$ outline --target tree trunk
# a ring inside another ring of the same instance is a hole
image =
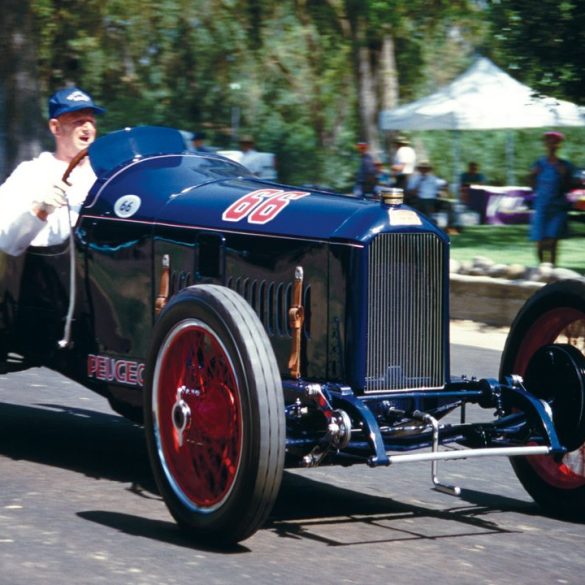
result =
[[[372,54],[367,42],[366,22],[362,16],[355,13],[351,23],[352,29],[352,48],[357,87],[359,118],[360,125],[359,140],[369,143],[370,151],[375,154],[379,151],[379,145],[377,125],[377,99],[375,81],[372,62]]]
[[[377,104],[378,104],[374,71],[372,61],[372,52],[368,46],[361,46],[359,49],[359,99],[360,117],[361,125],[365,141],[369,143],[371,153],[377,153],[380,147],[378,138],[377,115],[378,109]]]
[[[394,36],[387,30],[376,48],[369,42],[368,23],[361,0],[326,0],[337,17],[343,34],[351,40],[352,60],[358,100],[359,139],[369,143],[371,152],[375,154],[382,152],[378,122],[379,113],[381,109],[397,107],[398,103],[398,78],[395,57]],[[380,39],[379,34],[375,34],[373,38]]]
[[[10,173],[17,164],[23,160],[32,158],[40,153],[41,149],[43,123],[40,105],[37,70],[36,51],[33,40],[32,27],[32,18],[29,0],[5,0],[0,25],[0,49],[2,56],[0,63],[0,136],[0,180]]]
[[[317,137],[319,147],[324,149],[327,145],[325,115],[322,101],[321,80],[319,69],[319,63],[321,56],[321,50],[310,20],[307,10],[307,0],[302,0],[296,3],[296,9],[297,16],[302,26],[304,40],[307,53],[312,57],[308,61],[310,76],[306,82],[310,87],[310,101],[309,106],[312,125]]]
[[[380,110],[391,109],[398,107],[399,88],[397,71],[396,66],[394,39],[391,33],[386,33],[383,38],[380,56],[380,65],[378,69],[380,93]]]
[[[399,87],[395,56],[394,36],[388,31],[383,37],[378,72],[380,103],[378,114],[383,110],[389,110],[395,108],[399,105]],[[383,138],[385,152],[390,152],[392,139],[388,132]]]

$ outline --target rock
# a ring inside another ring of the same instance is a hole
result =
[[[485,269],[481,267],[475,267],[473,266],[465,273],[471,276],[485,276]]]
[[[476,269],[483,270],[485,273],[492,266],[494,265],[494,261],[487,257],[483,256],[475,256],[472,262],[473,268]]]
[[[460,272],[462,265],[462,263],[456,260],[451,258],[449,261],[449,269],[450,273],[455,273],[455,274]]]
[[[536,267],[527,267],[518,263],[509,265],[497,264],[485,256],[475,256],[472,261],[450,262],[450,302],[452,319],[465,319],[497,326],[509,326],[520,309],[528,298],[547,283],[567,279],[578,279],[585,280],[578,272],[565,268],[555,268],[549,263],[543,263]]]
[[[505,278],[507,271],[507,265],[503,264],[493,264],[487,271],[487,275],[493,278]]]
[[[542,275],[539,267],[527,267],[525,270],[524,279],[534,282],[544,282],[542,279]]]
[[[452,319],[465,319],[497,326],[510,326],[514,318],[527,299],[544,285],[539,283],[522,280],[513,281],[485,276],[470,276],[454,274],[450,276],[450,315]]]
[[[561,280],[570,279],[581,278],[580,274],[572,270],[564,268],[554,268],[551,272],[550,278],[550,282]]]
[[[551,281],[552,274],[553,268],[552,264],[548,263],[541,263],[539,266],[531,270],[529,277],[529,279],[535,282],[541,282],[546,283]]]
[[[522,265],[518,264],[512,264],[507,266],[507,269],[504,277],[511,280],[516,280],[523,279],[526,273],[526,267]]]

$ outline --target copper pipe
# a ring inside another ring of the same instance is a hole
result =
[[[292,337],[291,346],[291,351],[289,359],[288,366],[291,377],[296,379],[300,378],[301,362],[300,356],[301,352],[301,334],[304,321],[304,309],[302,305],[303,275],[303,268],[299,266],[295,268],[295,274],[293,287],[292,302],[288,312],[289,322]]]

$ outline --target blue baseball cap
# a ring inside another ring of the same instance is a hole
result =
[[[72,112],[85,109],[90,109],[96,114],[102,114],[107,110],[96,105],[90,95],[80,89],[75,87],[60,89],[48,100],[49,118],[56,118],[66,113]]]

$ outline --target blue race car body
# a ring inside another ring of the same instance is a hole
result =
[[[181,135],[172,129],[144,127],[124,130],[95,141],[88,153],[97,176],[69,241],[50,249],[31,248],[22,259],[2,257],[4,274],[0,287],[1,331],[9,350],[60,371],[107,397],[118,412],[145,423],[153,471],[170,512],[197,537],[224,543],[245,539],[263,524],[277,494],[283,467],[365,463],[373,467],[406,461],[431,460],[435,485],[450,492],[458,491],[437,481],[435,467],[438,460],[493,455],[512,456],[524,462],[536,457],[554,461],[561,476],[564,455],[585,443],[585,403],[583,388],[583,356],[559,342],[560,330],[524,350],[526,324],[542,317],[541,328],[564,330],[581,319],[584,294],[578,284],[573,308],[549,315],[548,300],[538,302],[512,331],[499,381],[454,378],[449,371],[448,237],[429,220],[404,204],[394,190],[372,200],[260,181],[236,163],[220,156],[186,153]],[[439,422],[447,413],[471,403],[495,411],[494,421],[480,424]],[[559,499],[534,487],[534,472],[542,481],[542,466],[518,473],[536,499],[546,505]],[[569,490],[581,497],[582,485],[577,478]],[[516,374],[525,374],[532,382],[528,392]],[[565,388],[569,398],[559,398],[557,386]]]

